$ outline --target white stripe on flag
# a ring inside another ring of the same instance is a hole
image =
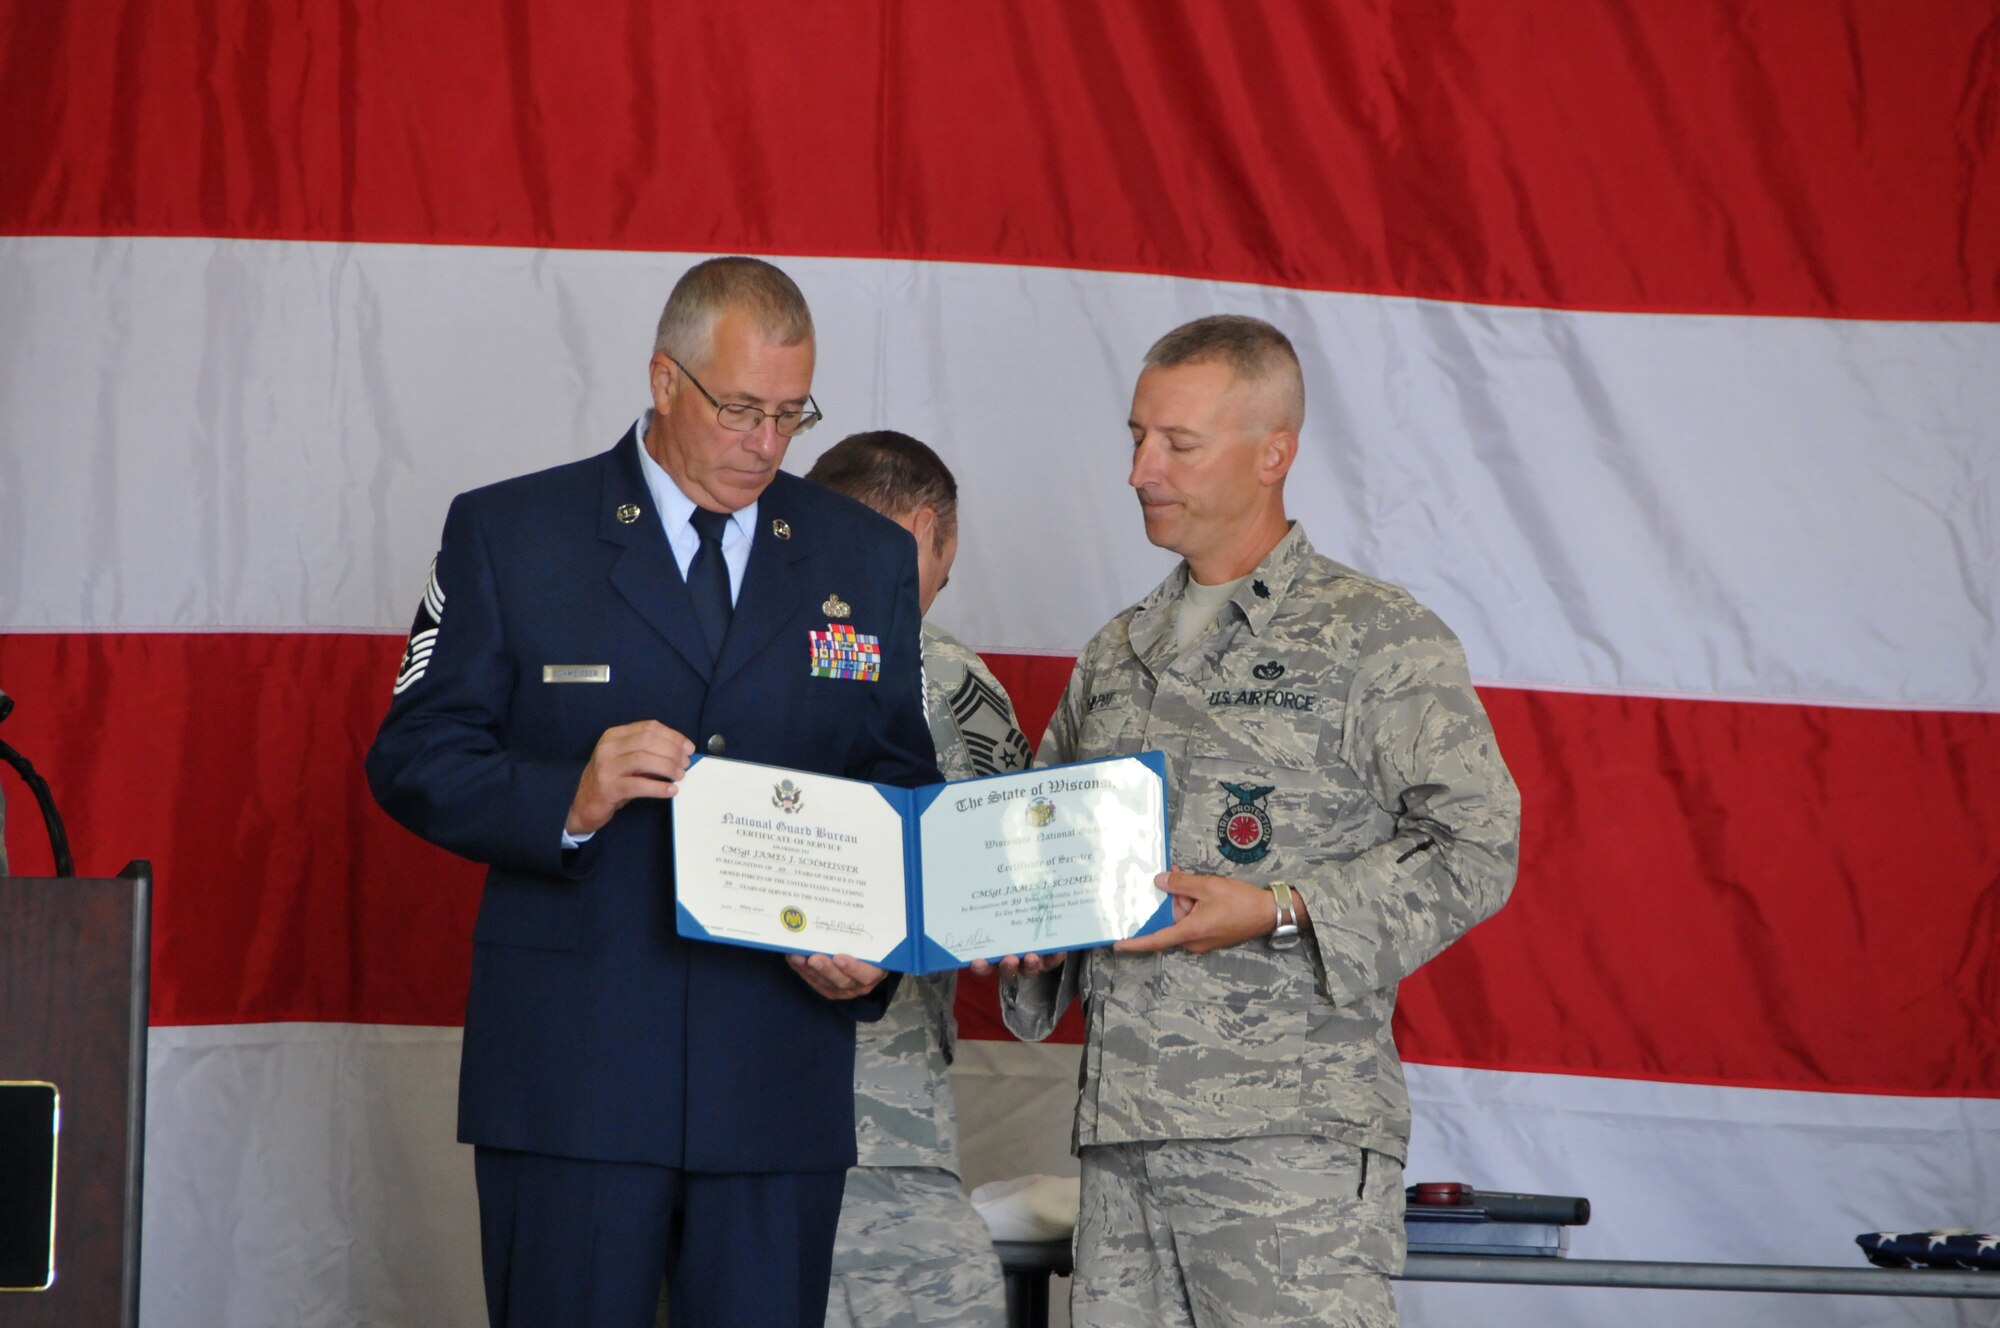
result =
[[[484,1328],[485,1318],[470,1149],[454,1143],[460,1029],[288,1022],[287,1024],[164,1027],[150,1032],[141,1320],[151,1328],[349,1328],[358,1323],[403,1328]]]
[[[1492,1190],[1584,1195],[1593,1201],[1591,1222],[1570,1232],[1573,1258],[1867,1267],[1853,1237],[1865,1231],[1965,1227],[1988,1232],[2000,1224],[1987,1164],[2000,1154],[2000,1101],[1748,1089],[1411,1065],[1407,1069],[1416,1121],[1408,1180],[1462,1180]],[[1410,1325],[1478,1323],[1484,1328],[1678,1328],[1716,1324],[1796,1325],[1800,1328],[1873,1328],[1878,1325],[1992,1325],[1994,1303],[1860,1297],[1404,1283],[1397,1294]]]
[[[851,429],[896,426],[937,443],[962,481],[966,551],[940,617],[982,648],[1070,650],[1154,582],[1172,560],[1145,544],[1123,480],[1130,447],[1123,426],[1136,365],[1151,338],[1180,320],[1215,309],[1262,313],[1293,332],[1308,363],[1307,445],[1288,496],[1321,549],[1413,589],[1463,635],[1477,676],[1514,684],[1926,707],[2000,708],[2000,631],[1990,463],[2000,425],[2000,326],[1545,312],[1106,273],[938,263],[787,259],[817,310],[825,427],[793,450],[794,469]],[[177,239],[0,238],[0,436],[64,441],[14,452],[0,514],[21,556],[0,586],[0,620],[20,629],[401,629],[453,492],[605,448],[643,406],[644,363],[660,301],[689,258],[668,254]]]
[[[156,1328],[375,1323],[474,1328],[483,1321],[469,1150],[453,1142],[459,1035],[455,1029],[329,1024],[164,1027],[151,1032],[143,1320]],[[1571,1233],[1574,1257],[1861,1266],[1852,1237],[1865,1229],[2000,1226],[2000,1213],[1967,1210],[1973,1195],[1992,1193],[1980,1170],[2000,1152],[2000,1101],[1800,1093],[1409,1066],[1418,1123],[1408,1178],[1464,1180],[1488,1188],[1588,1195],[1594,1203],[1592,1223]],[[1844,1299],[1552,1289],[1403,1287],[1411,1325],[1478,1322],[1490,1328],[1741,1323],[1808,1326],[1964,1322],[1948,1304]],[[1077,1047],[967,1042],[956,1070],[968,1184],[1028,1171],[1074,1172],[1067,1155]]]

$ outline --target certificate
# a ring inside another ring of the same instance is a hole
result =
[[[672,802],[678,931],[693,938],[802,953],[844,953],[899,972],[925,973],[961,967],[975,958],[1092,948],[1161,928],[1171,920],[1171,901],[1152,882],[1168,865],[1164,759],[1157,751],[908,789],[714,757],[695,757]]]

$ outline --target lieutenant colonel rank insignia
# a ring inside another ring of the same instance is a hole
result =
[[[879,681],[881,667],[881,648],[878,636],[858,634],[852,625],[830,622],[825,632],[809,631],[811,651],[811,676],[864,681]]]
[[[1272,821],[1260,801],[1275,790],[1273,786],[1240,786],[1223,781],[1220,786],[1234,801],[1225,808],[1217,823],[1218,845],[1220,852],[1231,861],[1241,864],[1254,863],[1264,858],[1269,850],[1273,832]]]

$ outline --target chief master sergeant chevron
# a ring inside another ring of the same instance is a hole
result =
[[[1057,967],[1033,955],[1003,961],[1003,1014],[1017,1035],[1045,1038],[1073,994],[1081,994],[1087,1030],[1074,1135],[1083,1177],[1071,1309],[1077,1328],[1326,1324],[1388,1326],[1397,1317],[1387,1278],[1402,1266],[1402,1169],[1409,1129],[1408,1099],[1390,1025],[1397,983],[1503,904],[1514,878],[1520,802],[1453,635],[1404,591],[1320,556],[1284,513],[1283,492],[1305,413],[1303,379],[1289,339],[1258,319],[1217,315],[1175,329],[1150,348],[1132,400],[1132,473],[1149,540],[1184,557],[1163,583],[1104,628],[1084,650],[1037,756],[1046,765],[1158,747],[1169,757],[1174,925]]]
[[[495,1328],[650,1328],[665,1279],[675,1325],[821,1325],[845,1170],[854,1162],[853,1018],[879,1014],[891,990],[879,970],[842,956],[781,957],[765,951],[686,941],[676,935],[669,802],[693,751],[908,786],[938,778],[921,694],[917,551],[910,535],[862,505],[777,470],[791,437],[815,422],[813,321],[796,284],[769,263],[737,257],[696,264],[676,285],[662,314],[649,367],[652,409],[606,453],[457,497],[391,707],[367,761],[371,786],[382,806],[423,837],[489,866],[476,923],[460,1086],[459,1138],[474,1145],[488,1311]],[[820,668],[814,640],[853,632],[867,666]]]

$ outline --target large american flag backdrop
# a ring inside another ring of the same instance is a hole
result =
[[[1460,633],[1527,803],[1522,872],[1508,909],[1403,986],[1398,1027],[1419,1114],[1411,1177],[1592,1196],[1578,1256],[1854,1264],[1861,1230],[2000,1226],[2000,10],[1972,3],[1201,4],[1197,3],[264,5],[253,0],[3,0],[0,49],[0,682],[21,704],[6,733],[56,785],[87,875],[147,856],[158,868],[143,1307],[149,1327],[480,1323],[469,1155],[451,1141],[457,1043],[479,873],[395,828],[369,802],[360,771],[452,493],[608,447],[642,406],[652,320],[679,272],[718,251],[772,255],[800,280],[819,318],[821,430],[792,449],[794,470],[849,430],[894,426],[935,442],[962,481],[964,552],[937,616],[989,656],[1037,736],[1082,642],[1166,572],[1124,487],[1128,393],[1151,338],[1206,311],[1255,312],[1288,329],[1306,360],[1310,420],[1289,503],[1323,551],[1413,589]],[[1958,1323],[1972,1312],[1932,1303],[1404,1286],[1413,1324]],[[967,986],[965,1108],[978,1178],[1057,1165],[1076,1048],[1006,1045],[987,989]],[[17,872],[50,869],[18,784],[10,839]]]

